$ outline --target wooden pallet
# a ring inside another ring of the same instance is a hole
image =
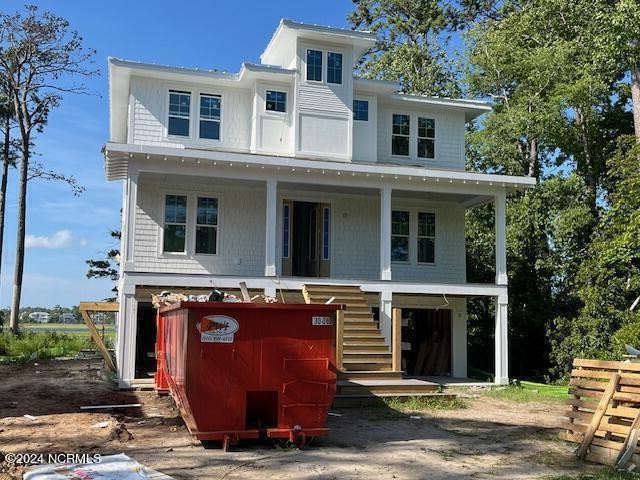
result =
[[[616,465],[623,467],[630,462],[640,466],[640,450],[637,445],[638,434],[640,425],[640,364],[575,358],[569,386],[569,394],[573,397],[566,402],[570,407],[561,437],[567,440],[581,444],[577,451],[578,456],[587,460],[607,465]]]

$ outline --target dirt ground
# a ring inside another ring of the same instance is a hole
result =
[[[304,450],[284,448],[268,443],[242,443],[227,453],[193,444],[170,397],[157,397],[154,392],[131,392],[114,390],[112,384],[100,378],[101,361],[66,360],[41,362],[22,366],[0,366],[0,452],[88,453],[111,454],[123,452],[143,464],[178,479],[370,479],[452,479],[456,478],[527,479],[563,474],[571,475],[597,470],[596,466],[578,463],[572,455],[574,445],[557,440],[557,426],[566,407],[559,403],[514,403],[466,393],[467,409],[435,410],[403,414],[384,408],[356,408],[335,410],[327,422],[331,430],[330,437],[316,440]],[[143,407],[117,412],[80,412],[80,405],[142,403]],[[0,477],[20,478],[21,470],[0,462]],[[105,428],[95,426],[100,422],[109,422]],[[24,415],[36,416],[34,421]]]

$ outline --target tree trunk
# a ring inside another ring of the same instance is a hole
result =
[[[11,139],[10,132],[10,124],[11,120],[9,116],[5,117],[4,134],[3,157],[2,175],[0,181],[0,272],[1,274],[3,245],[5,217],[6,195],[8,176],[8,172],[10,161],[10,143]]]
[[[636,142],[640,143],[640,66],[633,66],[631,69],[631,82],[632,104],[632,108],[634,124],[634,130]]]
[[[528,171],[528,176],[534,178],[538,179],[539,173],[538,150],[538,143],[536,138],[529,140],[529,151],[528,158],[529,162]]]
[[[10,321],[10,327],[13,332],[17,332],[20,306],[24,264],[26,221],[27,184],[28,178],[29,143],[23,141],[22,148],[22,158],[20,176],[18,211],[17,238],[13,293]]]

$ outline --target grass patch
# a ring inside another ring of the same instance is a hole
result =
[[[546,480],[627,480],[638,479],[638,475],[632,473],[615,471],[617,470],[610,468],[591,474],[585,474],[578,476],[568,476],[567,475],[542,477]]]
[[[467,407],[463,400],[457,397],[426,397],[412,396],[407,398],[393,397],[383,399],[384,406],[399,412],[414,412],[426,410],[447,410],[465,408]]]
[[[568,387],[565,385],[552,385],[526,381],[518,381],[506,387],[495,387],[489,388],[484,391],[484,395],[494,398],[518,402],[547,401],[559,401],[568,398]]]
[[[8,332],[2,332],[0,335],[0,363],[21,362],[38,359],[52,358],[64,356],[72,356],[78,353],[83,349],[91,348],[92,344],[90,338],[85,335],[79,335],[54,332],[21,332],[15,335]]]

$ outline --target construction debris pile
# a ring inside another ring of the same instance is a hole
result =
[[[580,444],[576,452],[577,456],[586,460],[634,472],[640,464],[640,451],[637,444],[640,439],[640,363],[579,359],[574,359],[570,383],[569,394],[573,396],[568,402],[572,409],[567,414],[568,420],[560,437]]]
[[[202,302],[226,302],[235,303],[242,302],[249,303],[258,300],[264,303],[278,303],[278,298],[261,295],[256,295],[250,298],[245,282],[241,282],[240,286],[242,295],[242,299],[234,295],[215,289],[207,294],[195,295],[191,294],[189,295],[167,291],[163,291],[158,295],[152,294],[152,304],[156,309],[183,301]]]

